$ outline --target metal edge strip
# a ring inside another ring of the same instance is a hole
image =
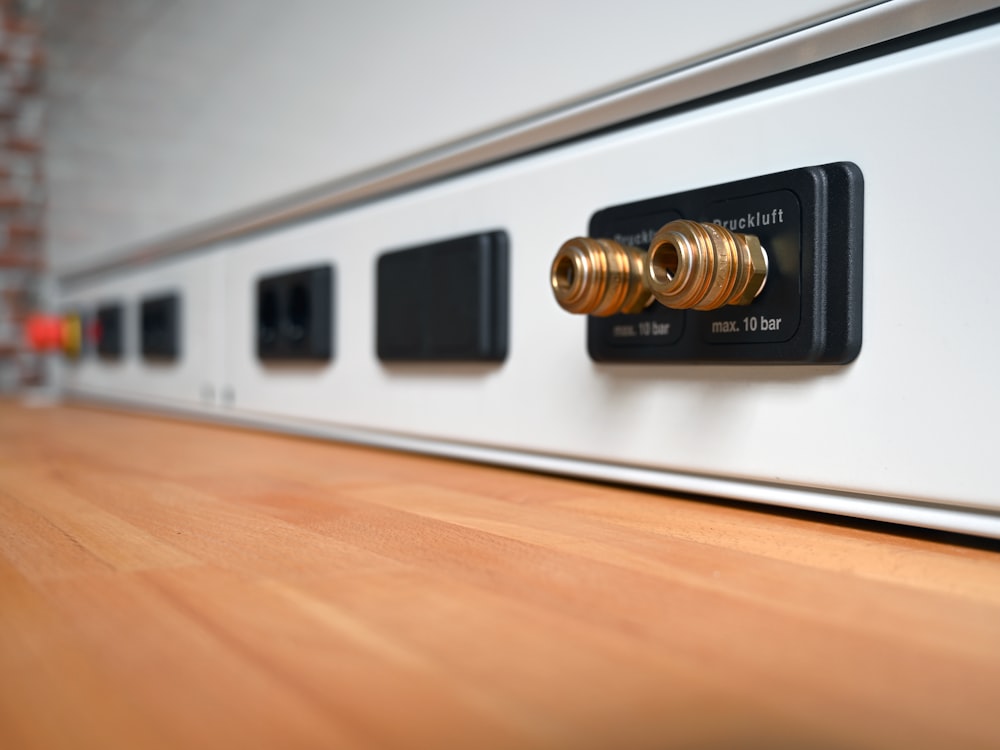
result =
[[[56,273],[60,283],[70,285],[126,267],[138,266],[337,210],[341,210],[557,144],[561,142],[759,80],[993,9],[997,4],[988,0],[958,0],[944,4],[935,0],[892,0],[762,43],[601,96],[449,143],[422,153],[314,187],[143,243],[114,251],[107,260]]]
[[[609,482],[664,491],[761,504],[996,539],[1000,539],[1000,513],[975,508],[929,504],[903,498],[885,497],[833,490],[691,474],[561,456],[412,436],[254,412],[203,408],[179,401],[136,396],[110,395],[76,387],[64,391],[68,398],[126,410],[139,408],[146,412],[216,424],[393,450],[596,481]]]

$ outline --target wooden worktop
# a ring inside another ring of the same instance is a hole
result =
[[[1000,747],[1000,551],[992,543],[734,504],[723,504],[388,452],[79,407],[31,409],[0,401],[0,748],[355,748],[685,748]]]

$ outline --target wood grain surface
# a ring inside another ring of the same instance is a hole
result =
[[[885,526],[699,500],[381,451],[79,407],[31,409],[0,401],[0,748],[689,748],[1000,747],[1000,553],[994,544]]]

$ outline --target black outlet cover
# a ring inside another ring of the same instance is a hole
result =
[[[141,350],[143,357],[151,359],[174,360],[180,356],[180,327],[181,305],[180,296],[174,293],[143,299],[140,308],[140,322]]]
[[[726,306],[714,311],[671,310],[655,302],[639,314],[587,318],[588,353],[595,361],[704,363],[719,362],[773,363],[848,363],[858,355],[861,345],[863,175],[855,164],[843,162],[792,170],[613,207],[596,212],[590,221],[590,236],[607,238],[645,249],[659,227],[677,217],[719,223],[732,231],[757,235],[769,256],[767,285],[749,306]]]
[[[256,345],[258,358],[265,361],[329,361],[333,355],[333,313],[334,273],[331,265],[323,265],[269,276],[257,280],[256,299]]]
[[[506,358],[508,333],[508,238],[504,231],[492,231],[385,253],[378,258],[377,266],[377,353],[380,360],[387,362],[452,362],[501,361]]]
[[[124,308],[122,304],[103,304],[96,310],[97,352],[100,357],[108,359],[117,359],[123,356],[124,350]]]

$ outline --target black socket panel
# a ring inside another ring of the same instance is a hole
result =
[[[257,356],[265,361],[329,361],[333,355],[332,320],[333,269],[329,264],[260,278],[257,283]]]
[[[124,310],[122,304],[105,304],[98,307],[96,314],[96,331],[97,343],[96,348],[99,356],[106,359],[117,359],[122,357],[124,350]]]
[[[180,355],[180,344],[181,300],[177,292],[143,299],[140,306],[140,319],[141,353],[144,358],[160,360],[176,360]]]
[[[858,355],[861,344],[863,177],[857,165],[845,162],[802,168],[608,208],[593,214],[589,235],[646,249],[658,228],[678,217],[721,224],[732,231],[756,235],[768,254],[769,268],[765,287],[751,304],[704,311],[670,309],[656,302],[638,314],[588,318],[588,350],[593,360],[610,362],[691,363],[848,363]]]
[[[508,335],[508,238],[504,231],[492,231],[384,253],[377,263],[377,356],[384,362],[498,362],[506,358]]]

